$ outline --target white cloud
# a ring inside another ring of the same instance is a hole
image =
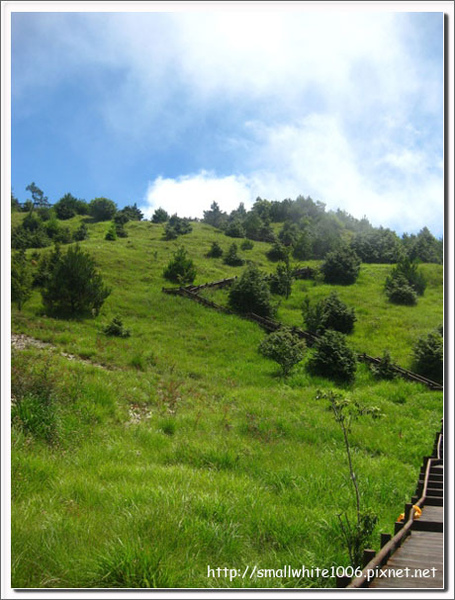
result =
[[[150,217],[156,207],[162,206],[170,213],[200,217],[214,200],[228,213],[242,202],[249,207],[257,196],[271,200],[281,200],[302,194],[325,203],[328,210],[344,209],[358,219],[366,215],[373,224],[391,228],[401,233],[420,230],[425,224],[437,234],[442,230],[441,218],[443,202],[442,171],[433,172],[422,153],[398,148],[378,161],[377,170],[371,168],[365,169],[353,143],[349,141],[337,119],[332,116],[311,115],[297,124],[269,127],[259,123],[247,123],[256,144],[251,150],[256,168],[248,168],[248,175],[218,176],[214,173],[203,172],[174,179],[159,178],[149,185],[145,214]]]
[[[182,49],[181,64],[182,74],[203,94],[226,92],[246,93],[250,95],[278,93],[284,98],[311,85],[322,84],[336,92],[341,89],[345,90],[350,81],[352,60],[372,61],[374,65],[396,62],[399,41],[396,35],[393,15],[385,13],[374,16],[358,14],[296,12],[292,13],[256,12],[246,13],[242,11],[208,15],[191,14],[176,16],[176,24],[179,29],[179,45]]]
[[[151,171],[145,214],[162,205],[168,211],[200,217],[215,199],[226,211],[237,207],[240,202],[251,203],[258,196],[279,200],[304,194],[360,217],[366,214],[375,224],[401,226],[404,230],[442,221],[441,61],[425,53],[425,16],[376,12],[293,11],[231,10],[227,11],[61,15],[41,15],[35,37],[52,42],[38,47],[38,64],[26,46],[31,36],[23,35],[21,52],[24,77],[17,77],[15,89],[19,97],[44,92],[77,74],[91,77],[94,92],[91,105],[104,125],[103,134],[113,146],[119,143],[132,158],[149,156],[151,166],[162,149],[170,161],[186,157],[191,168],[170,179],[160,162],[161,178]],[[112,76],[109,85],[97,80],[98,68]],[[176,163],[168,170],[176,173]]]
[[[279,199],[303,194],[325,203],[328,209],[342,208],[359,219],[365,214],[376,226],[382,225],[402,232],[418,230],[426,225],[436,232],[441,232],[443,208],[443,173],[441,164],[431,160],[432,153],[418,149],[412,150],[396,141],[380,144],[380,148],[387,147],[392,151],[384,155],[379,152],[372,157],[362,155],[363,144],[358,145],[356,139],[349,138],[339,117],[313,114],[296,124],[273,127],[267,127],[260,124],[250,124],[257,138],[256,161],[262,165],[262,174],[256,172],[253,176],[258,188],[265,184],[269,185],[268,191],[261,190],[260,196]],[[379,130],[376,137],[382,137]]]
[[[259,102],[255,110],[266,118],[270,112],[286,113],[289,119],[302,116],[305,106],[303,99],[313,98],[332,111],[369,112],[372,106],[403,108],[410,96],[425,90],[424,99],[435,86],[431,69],[426,69],[424,83],[419,77],[419,72],[400,35],[399,22],[393,12],[375,14],[297,11],[293,12],[231,11],[226,12],[170,13],[44,14],[36,16],[39,36],[51,40],[49,44],[33,44],[33,52],[40,59],[28,54],[27,38],[20,41],[24,44],[22,68],[16,75],[15,91],[25,96],[32,91],[45,91],[78,73],[91,73],[94,66],[117,72],[114,88],[105,89],[100,98],[100,115],[112,130],[133,136],[147,135],[166,113],[167,103],[178,95],[184,96],[188,112],[218,102],[234,101],[241,104]],[[183,111],[173,115],[174,123],[187,124],[190,114]],[[94,71],[93,86],[99,86]]]
[[[160,207],[165,209],[170,214],[177,214],[182,217],[203,217],[203,210],[209,210],[211,204],[215,201],[225,210],[229,212],[235,209],[242,202],[250,206],[252,199],[249,179],[242,176],[236,176],[218,177],[212,173],[203,171],[197,174],[182,176],[175,179],[159,177],[149,184],[146,196],[146,203],[142,208],[145,217],[150,218],[156,209]]]
[[[414,176],[428,169],[428,157],[421,151],[415,151],[405,148],[400,151],[388,153],[383,159],[383,163],[399,170],[408,176],[410,175]]]

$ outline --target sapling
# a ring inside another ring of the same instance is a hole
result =
[[[332,391],[324,392],[318,391],[316,398],[329,400],[334,417],[342,430],[350,477],[354,493],[356,506],[356,520],[353,525],[346,513],[339,513],[338,517],[342,534],[347,546],[351,564],[355,567],[360,565],[362,558],[362,550],[365,543],[369,538],[377,522],[377,516],[369,509],[362,509],[359,487],[353,465],[350,442],[349,438],[353,421],[364,415],[369,415],[373,418],[379,418],[383,415],[377,407],[367,407],[362,405],[357,401],[353,401]]]

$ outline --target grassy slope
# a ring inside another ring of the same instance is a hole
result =
[[[52,343],[63,350],[111,367],[110,371],[66,360],[54,352],[23,351],[20,368],[37,368],[48,354],[47,372],[55,377],[58,443],[50,447],[13,430],[13,587],[281,587],[334,586],[335,580],[244,580],[207,577],[207,565],[243,569],[247,564],[276,569],[285,564],[328,567],[349,562],[338,530],[337,513],[354,506],[340,432],[325,402],[316,399],[317,389],[335,389],[329,381],[308,377],[302,364],[285,383],[276,376],[276,365],[259,356],[256,349],[264,334],[255,324],[211,311],[182,298],[162,294],[162,271],[176,245],[183,243],[198,266],[197,284],[242,272],[203,256],[215,239],[226,249],[232,241],[205,225],[195,224],[193,233],[172,243],[161,240],[162,227],[146,223],[128,223],[129,238],[109,243],[103,240],[107,224],[90,225],[91,238],[82,245],[92,252],[113,292],[97,319],[65,321],[43,316],[38,292],[20,312],[13,310],[13,329]],[[364,418],[353,425],[354,461],[364,503],[380,516],[373,541],[377,543],[380,531],[391,531],[395,518],[413,492],[422,456],[429,453],[442,413],[442,395],[404,381],[376,383],[362,365],[354,386],[342,392],[381,409],[385,416],[377,422]],[[410,349],[416,338],[442,322],[442,267],[424,265],[430,286],[416,308],[390,306],[380,291],[388,266],[364,265],[357,285],[338,289],[343,300],[356,307],[358,321],[350,342],[357,350],[379,355],[387,346],[398,363],[410,367]],[[305,293],[316,299],[328,295],[330,285],[296,282],[292,296],[279,306],[279,320],[302,326],[300,308]],[[107,338],[101,332],[101,327],[118,313],[133,335],[126,340]],[[256,243],[253,250],[240,253],[271,271],[274,267],[265,259],[266,244]]]

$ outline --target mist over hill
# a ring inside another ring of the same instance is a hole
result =
[[[208,210],[204,211],[202,219],[188,219],[169,214],[162,208],[157,208],[149,219],[155,223],[168,223],[168,236],[179,235],[174,224],[200,220],[224,232],[227,236],[281,244],[289,248],[293,257],[299,260],[322,259],[340,243],[348,244],[364,263],[394,263],[403,255],[422,262],[442,263],[443,253],[443,240],[436,239],[426,226],[417,233],[399,235],[388,228],[374,227],[365,216],[359,220],[343,210],[327,211],[325,204],[310,197],[299,196],[295,200],[269,201],[258,197],[249,211],[243,203],[229,213],[222,210],[217,202],[213,202]],[[145,217],[142,211],[136,204],[119,209],[114,201],[104,198],[96,198],[88,203],[67,194],[52,205],[42,191],[34,183],[26,188],[31,190],[32,199],[21,204],[12,193],[11,204],[13,212],[26,213],[26,217],[16,226],[13,221],[12,244],[13,249],[46,247],[53,241],[68,243],[74,240],[61,222],[79,214],[89,217],[95,221],[113,220],[117,228],[130,220],[141,220]]]

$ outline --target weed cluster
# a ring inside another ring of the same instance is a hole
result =
[[[125,338],[131,336],[130,330],[124,328],[122,320],[118,316],[113,318],[111,322],[103,328],[103,331],[106,335],[111,336]]]
[[[171,376],[160,383],[157,390],[158,400],[161,412],[170,415],[175,416],[182,397],[181,393],[182,381]]]
[[[34,438],[52,444],[57,441],[57,420],[55,390],[55,376],[49,367],[48,361],[38,367],[34,366],[30,358],[26,358],[21,354],[17,353],[12,356],[11,384],[12,404],[12,424],[22,430],[25,435],[30,435]]]

